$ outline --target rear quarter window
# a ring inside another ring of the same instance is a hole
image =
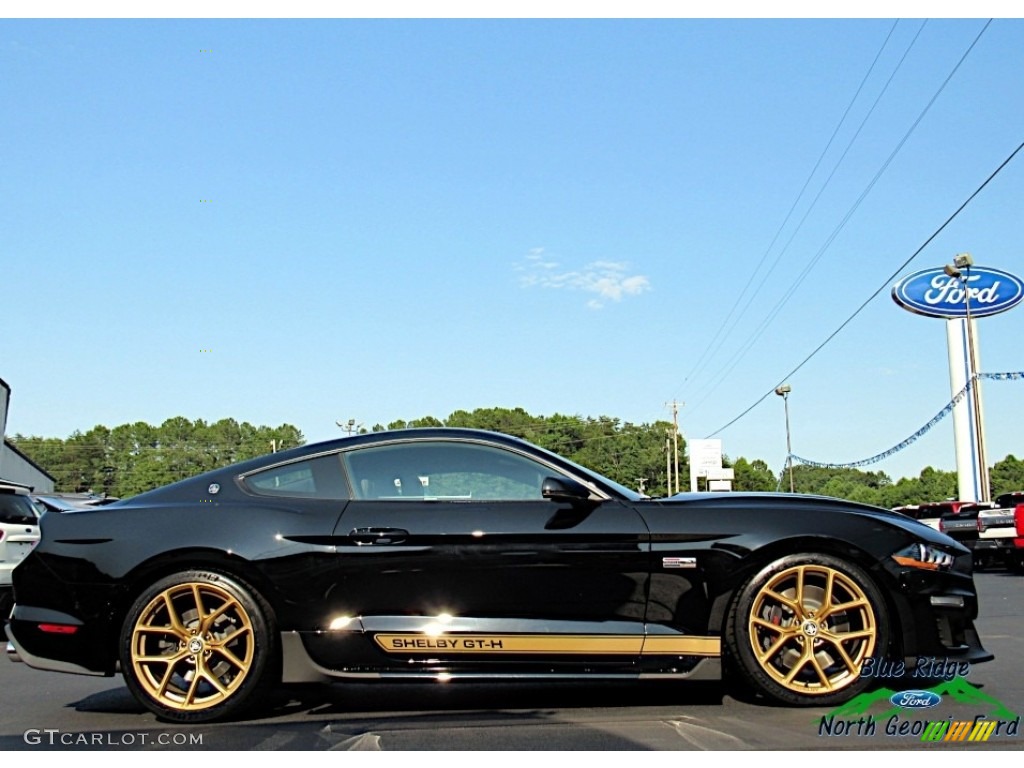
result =
[[[247,490],[255,495],[318,499],[348,499],[349,495],[337,453],[324,456],[302,460],[256,472],[243,477],[242,483]]]
[[[18,525],[36,525],[38,522],[35,509],[28,497],[20,495],[7,493],[0,493],[0,523]]]

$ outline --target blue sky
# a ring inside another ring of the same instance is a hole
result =
[[[311,442],[341,435],[335,422],[353,418],[366,425],[494,406],[646,422],[671,418],[667,403],[678,399],[684,435],[707,438],[778,384],[915,252],[1024,140],[1024,20],[978,19],[472,20],[0,20],[0,286],[0,374],[14,390],[7,432],[62,437],[97,424],[230,417],[261,424],[295,423]],[[895,306],[887,289],[789,381],[793,453],[818,461],[849,462],[883,452],[921,427],[951,399],[943,321],[915,316]],[[966,250],[977,263],[1022,275],[1024,151],[900,274],[940,266]],[[764,459],[777,471],[786,457],[783,403],[774,394],[720,434],[727,455]],[[1024,454],[1024,381],[984,384],[989,460]],[[1023,308],[979,321],[981,370],[1022,371]],[[950,418],[913,445],[874,467],[896,478],[955,466]]]

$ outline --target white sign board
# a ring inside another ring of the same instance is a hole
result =
[[[704,475],[708,481],[730,481],[734,480],[734,468],[722,468],[714,469],[708,468]]]
[[[698,485],[697,480],[700,477],[708,477],[708,472],[720,471],[722,467],[722,439],[692,439],[687,442],[690,454],[690,490],[696,493]]]

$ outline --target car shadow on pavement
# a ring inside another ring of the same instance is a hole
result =
[[[376,684],[372,683],[340,683],[329,685],[283,687],[273,693],[263,711],[263,716],[280,716],[295,713],[352,715],[362,713],[403,712],[499,711],[506,712],[518,710],[533,712],[538,710],[676,706],[681,705],[721,705],[726,689],[719,683],[597,683],[449,682],[444,684],[430,683]]]
[[[77,701],[69,703],[64,706],[74,709],[79,712],[87,712],[117,714],[142,714],[148,712],[131,694],[126,686],[122,686],[87,696]]]
[[[240,722],[273,718],[293,718],[305,715],[330,716],[377,715],[381,713],[476,711],[486,712],[518,710],[533,712],[540,710],[695,705],[721,705],[726,691],[722,683],[593,683],[471,683],[449,682],[444,684],[432,683],[340,683],[321,685],[294,685],[282,686],[270,692],[260,707],[232,722]],[[136,714],[152,717],[131,695],[124,686],[90,695],[66,705],[84,713]]]

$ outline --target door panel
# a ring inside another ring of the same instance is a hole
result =
[[[345,510],[334,536],[338,543],[337,602],[345,615],[361,617],[360,628],[374,636],[375,647],[393,658],[461,659],[474,655],[505,658],[548,656],[564,661],[594,656],[630,662],[640,654],[646,598],[648,549],[646,529],[635,511],[617,502],[606,502],[583,514],[551,501],[509,502],[352,501]]]

